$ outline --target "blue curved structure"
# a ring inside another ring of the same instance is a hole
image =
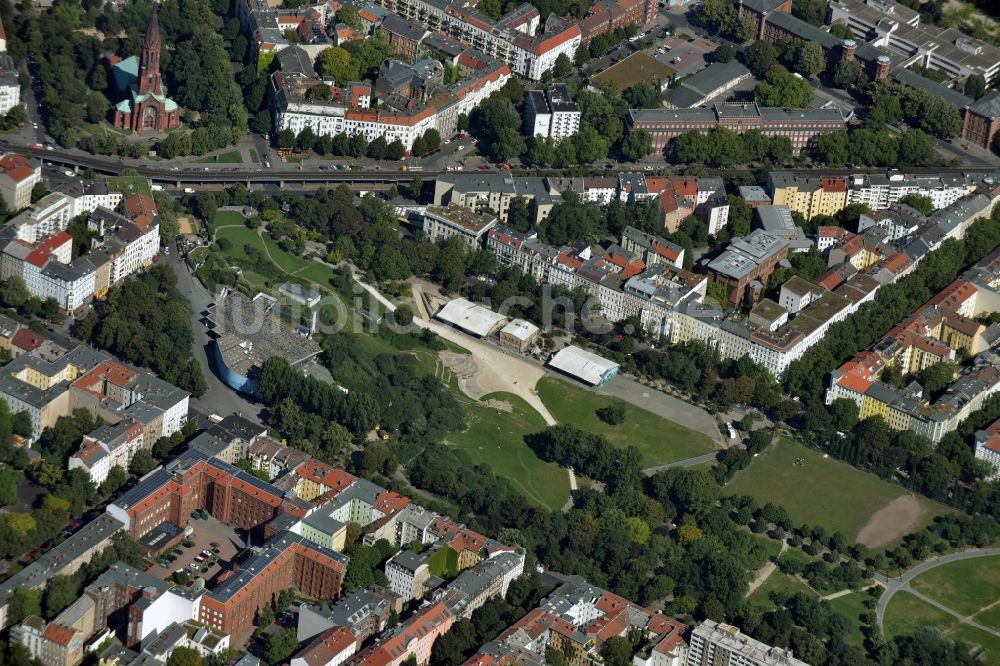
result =
[[[227,365],[217,341],[212,344],[216,370],[219,377],[226,385],[235,390],[249,394],[254,394],[257,388],[256,383],[253,379],[243,375],[232,369]]]

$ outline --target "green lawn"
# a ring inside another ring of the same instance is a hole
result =
[[[497,399],[510,403],[514,409],[513,413],[502,411],[481,405],[459,395],[465,407],[469,425],[465,431],[446,435],[446,442],[457,448],[461,456],[473,464],[487,463],[497,475],[507,479],[531,501],[557,511],[569,497],[569,484],[567,471],[552,463],[546,463],[539,459],[524,441],[524,436],[544,429],[545,423],[538,413],[517,396],[505,393],[485,395],[482,400]]]
[[[208,226],[208,230],[210,234],[214,234],[217,229],[221,227],[236,226],[242,227],[251,233],[256,233],[245,227],[246,219],[243,215],[234,211],[222,211],[216,213],[215,217]]]
[[[932,627],[938,629],[946,638],[960,640],[974,646],[978,646],[983,652],[980,659],[981,663],[998,663],[991,658],[996,655],[1000,660],[1000,639],[963,622],[923,601],[910,593],[904,591],[895,594],[886,611],[885,628],[887,637],[903,634],[911,634],[923,627]]]
[[[824,458],[823,454],[788,438],[780,438],[746,468],[738,473],[726,487],[727,494],[750,494],[760,503],[773,502],[785,508],[795,524],[821,525],[829,531],[839,531],[850,541],[854,540],[873,514],[898,497],[907,493],[904,489],[832,458]],[[924,524],[946,509],[920,498],[925,511]],[[794,465],[796,459],[802,459],[803,465]]]
[[[846,617],[851,623],[851,630],[846,637],[847,643],[862,647],[864,640],[864,636],[861,631],[861,617],[867,610],[863,604],[864,600],[871,597],[867,591],[858,591],[830,600],[829,603],[834,611]]]
[[[758,542],[759,542],[767,554],[769,560],[778,556],[781,549],[781,543],[762,534],[753,535]]]
[[[974,617],[975,621],[985,626],[987,626],[996,630],[1000,630],[1000,603],[986,610],[981,612]]]
[[[923,627],[932,627],[944,631],[952,627],[957,621],[954,617],[928,604],[914,595],[902,590],[893,596],[886,610],[884,626],[887,637],[891,637],[902,634],[911,634]]]
[[[963,615],[969,616],[1000,600],[1000,556],[956,561],[937,567],[918,576],[910,583],[913,588]]]
[[[235,150],[213,156],[205,157],[195,161],[198,163],[218,163],[235,164],[242,163],[242,157],[239,150]]]
[[[258,154],[256,150],[251,148],[249,151],[250,157],[252,162],[257,163],[261,162]]]
[[[555,377],[543,377],[535,389],[554,417],[560,422],[574,425],[586,431],[603,435],[617,446],[633,445],[639,450],[647,466],[660,465],[700,455],[716,448],[710,438],[634,405],[626,404],[626,421],[614,427],[597,418],[595,411],[599,408],[609,405],[613,399],[572,385]]]
[[[204,246],[193,248],[189,254],[189,256],[193,262],[203,262],[209,251],[208,248]]]
[[[116,176],[107,178],[108,189],[114,191],[120,191],[127,197],[133,194],[144,194],[148,196],[152,195],[151,187],[148,179],[143,178],[136,176]]]
[[[984,664],[993,663],[999,663],[992,658],[997,657],[1000,661],[1000,638],[987,633],[969,625],[962,623],[957,623],[952,629],[946,632],[946,636],[951,639],[959,640],[972,645],[976,645],[984,650],[984,654],[980,655],[980,662]]]
[[[766,610],[771,610],[776,607],[769,597],[770,591],[776,591],[791,595],[800,592],[815,596],[814,592],[796,578],[780,571],[775,570],[749,598],[750,603],[754,606]]]

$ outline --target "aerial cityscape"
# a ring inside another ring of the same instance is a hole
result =
[[[0,6],[0,666],[968,666],[1000,664],[1000,4],[986,0],[25,0]]]

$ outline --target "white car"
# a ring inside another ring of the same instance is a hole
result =
[[[65,170],[64,173],[66,176],[71,177],[75,176],[74,172],[71,170]]]
[[[463,145],[459,145],[458,148],[459,151],[464,150],[465,146]]]
[[[195,192],[194,188],[187,187],[182,191],[187,194],[192,194]]]
[[[444,139],[444,144],[447,145],[451,143],[451,141],[450,139],[446,139],[445,141]]]
[[[163,186],[154,184],[155,185],[151,185],[151,190],[154,191],[163,191]]]

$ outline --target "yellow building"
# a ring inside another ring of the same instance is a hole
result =
[[[808,220],[818,215],[834,215],[847,206],[847,183],[844,177],[823,177],[819,178],[799,176],[786,172],[771,172],[770,177],[773,205],[785,205],[793,212],[798,212]]]

